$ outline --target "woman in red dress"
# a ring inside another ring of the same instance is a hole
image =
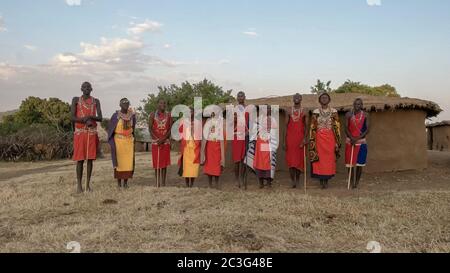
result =
[[[305,148],[307,144],[307,120],[306,115],[301,105],[302,100],[302,96],[298,93],[294,95],[293,100],[294,105],[288,113],[287,118],[287,126],[285,139],[286,159],[287,165],[289,169],[293,189],[296,188],[300,180],[300,173],[305,172],[304,168],[305,164]]]
[[[93,89],[89,82],[84,82],[81,87],[83,94],[81,97],[74,97],[72,101],[71,110],[71,117],[74,127],[73,160],[77,162],[76,173],[77,171],[77,192],[79,193],[83,192],[82,181],[84,161],[87,161],[87,178],[85,191],[91,191],[90,183],[93,167],[93,161],[96,160],[97,154],[97,148],[99,141],[97,131],[97,122],[102,122],[102,115],[100,101],[90,95]]]
[[[215,182],[217,190],[219,187],[219,178],[221,175],[225,166],[225,151],[223,127],[223,118],[215,116],[215,113],[211,113],[211,118],[206,124],[205,141],[202,141],[202,159],[203,171],[208,177],[209,186],[212,187],[213,177]]]
[[[363,99],[357,98],[354,102],[352,110],[346,114],[345,123],[346,133],[347,137],[346,140],[345,159],[346,165],[352,173],[352,188],[356,189],[360,181],[362,174],[362,170],[366,163],[368,149],[366,139],[366,137],[369,132],[369,123],[368,114],[363,109]]]
[[[150,114],[149,121],[150,134],[152,139],[152,157],[153,167],[155,171],[155,177],[158,182],[160,182],[163,187],[166,185],[167,167],[171,165],[170,156],[170,137],[171,133],[172,119],[170,113],[166,111],[166,101],[161,98],[158,102],[158,110]]]
[[[246,110],[245,100],[246,98],[245,93],[241,91],[237,95],[238,106],[237,107],[237,111],[239,111],[240,115],[244,114],[245,118],[245,124],[240,127],[237,120],[238,114],[236,113],[234,117],[234,137],[232,141],[232,158],[235,165],[235,179],[238,183],[238,185],[240,188],[244,178],[245,167],[244,160],[246,153],[248,141],[249,114]]]
[[[276,151],[278,143],[276,137],[276,133],[274,130],[278,129],[277,123],[275,119],[271,116],[271,110],[270,106],[267,106],[267,117],[260,119],[264,122],[258,124],[255,149],[255,153],[253,163],[253,168],[259,180],[260,188],[264,188],[264,181],[267,181],[267,186],[271,188],[274,175],[276,160]],[[262,113],[260,110],[260,116]]]
[[[329,93],[322,93],[319,97],[319,101],[321,107],[313,111],[310,129],[310,157],[312,164],[312,177],[320,180],[320,184],[323,189],[327,188],[329,179],[335,176],[336,172],[336,161],[339,156],[339,150],[341,145],[340,134],[340,127],[339,118],[337,110],[329,106],[331,99]]]

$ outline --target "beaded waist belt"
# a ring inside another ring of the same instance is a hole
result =
[[[128,139],[133,138],[133,135],[124,135],[115,133],[117,134],[113,135],[117,138],[124,139]]]
[[[170,144],[170,140],[168,139],[161,144]],[[157,140],[152,140],[151,143],[153,145],[157,145]]]
[[[366,139],[364,138],[359,140],[358,140],[355,145],[359,145],[357,146],[364,144],[366,144]],[[346,138],[346,143],[351,143],[351,142],[350,138]]]
[[[86,128],[86,127],[84,128],[75,128],[75,134],[84,133],[97,133],[97,128],[95,127],[90,127]]]

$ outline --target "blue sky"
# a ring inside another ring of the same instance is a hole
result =
[[[317,79],[332,80],[334,88],[349,79],[373,85],[388,83],[394,85],[402,95],[432,100],[440,103],[445,110],[450,111],[450,1],[438,0],[383,0],[249,1],[174,1],[54,0],[1,0],[0,8],[0,111],[17,108],[21,100],[30,95],[45,97],[56,96],[68,101],[79,94],[79,87],[82,81],[89,80],[93,82],[95,95],[101,99],[106,113],[111,115],[121,97],[127,96],[136,104],[159,85],[201,80],[204,76],[227,89],[243,90],[251,97],[291,94],[295,92],[309,93],[309,88]],[[450,119],[450,113],[444,112],[440,119]]]

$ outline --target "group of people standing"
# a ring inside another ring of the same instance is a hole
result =
[[[311,168],[311,176],[319,180],[321,188],[328,188],[328,181],[336,175],[336,164],[341,145],[341,132],[338,111],[330,106],[331,98],[328,93],[321,93],[318,98],[320,106],[311,113],[302,107],[302,96],[298,93],[293,96],[293,106],[286,111],[286,127],[283,147],[293,189],[299,185],[301,176],[307,168]],[[270,106],[265,112],[260,111],[259,115],[265,115],[256,126],[250,126],[249,114],[247,110],[245,92],[239,92],[236,99],[238,103],[234,119],[234,132],[231,148],[235,179],[239,187],[246,184],[247,168],[253,169],[260,183],[260,188],[271,187],[274,178],[278,145],[278,138],[273,132],[279,129],[279,124],[272,115]],[[180,150],[178,164],[178,174],[185,179],[186,187],[193,187],[195,180],[199,176],[201,165],[204,173],[208,178],[209,186],[219,188],[219,180],[224,170],[227,147],[222,115],[212,114],[208,121],[208,126],[204,133],[205,122],[200,122],[201,136],[195,136],[197,123],[194,110],[190,108],[190,115],[183,117],[177,130],[180,135]],[[77,162],[77,192],[91,191],[90,181],[99,143],[97,132],[97,123],[103,119],[99,100],[91,96],[92,88],[91,83],[85,82],[81,88],[83,95],[73,99],[71,110],[74,127],[74,151],[73,160]],[[134,144],[135,140],[136,116],[130,107],[130,101],[125,98],[120,101],[120,109],[112,115],[108,129],[108,141],[111,147],[111,153],[114,175],[119,187],[127,188],[129,179],[133,177],[135,167]],[[362,173],[362,167],[366,165],[367,151],[366,137],[369,132],[369,122],[368,115],[363,109],[363,101],[357,98],[353,104],[353,109],[345,115],[345,162],[349,170],[349,183],[354,189],[358,186]],[[174,123],[165,101],[161,99],[157,105],[157,110],[149,115],[148,124],[152,141],[151,146],[152,160],[157,187],[165,186],[167,179],[167,169],[171,164],[171,136]],[[87,161],[87,177],[84,189],[82,183],[84,161]],[[238,113],[245,117],[245,122],[237,122]]]

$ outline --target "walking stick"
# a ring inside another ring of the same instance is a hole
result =
[[[244,172],[244,190],[247,190],[247,171],[248,149],[248,142],[246,138],[245,149]]]
[[[352,167],[353,161],[353,157],[355,145],[352,145],[351,154],[350,167],[348,181],[348,190],[350,190],[351,177],[352,173],[353,165]]]
[[[304,147],[304,192],[306,195],[307,191],[307,163],[306,148],[306,144]]]
[[[87,145],[86,156],[86,160],[89,161],[89,142],[90,138],[89,129],[87,129]],[[86,168],[86,175],[85,188],[85,192],[89,191],[88,190],[88,183],[89,175],[89,171],[87,169],[89,168]]]
[[[160,168],[160,147],[158,144],[157,161],[156,167],[157,180],[156,178],[157,188],[161,187],[160,186],[160,171],[161,173]]]

